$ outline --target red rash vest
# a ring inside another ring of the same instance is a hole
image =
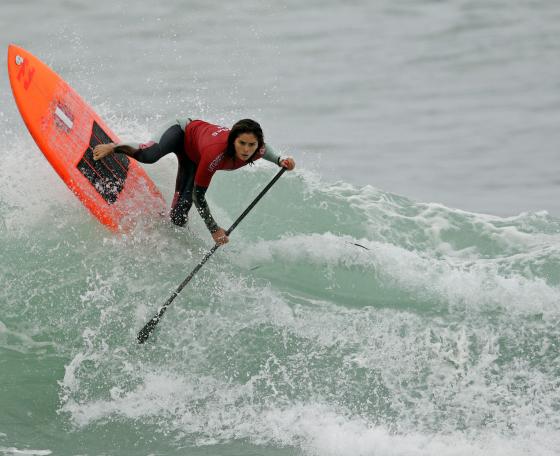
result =
[[[195,186],[207,188],[209,185],[214,173],[219,170],[232,170],[237,169],[248,164],[250,161],[243,161],[237,158],[226,157],[225,153],[227,148],[227,142],[230,129],[228,128],[208,123],[201,120],[193,120],[187,126],[185,130],[185,148],[188,158],[197,165],[194,183]],[[262,158],[265,152],[264,146],[253,155],[253,161]]]

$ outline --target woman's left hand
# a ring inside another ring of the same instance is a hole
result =
[[[216,244],[221,245],[223,245],[229,242],[229,239],[224,229],[220,228],[218,230],[211,234]]]
[[[286,157],[288,158],[281,159],[280,162],[280,166],[290,171],[294,169],[295,167],[295,162],[293,158],[291,157]]]

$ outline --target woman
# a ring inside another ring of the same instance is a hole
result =
[[[176,225],[183,226],[187,221],[188,214],[193,202],[212,235],[215,242],[221,245],[229,241],[225,231],[215,221],[206,202],[205,195],[213,175],[216,171],[237,169],[258,159],[263,158],[289,170],[294,170],[295,163],[292,157],[282,158],[264,141],[262,129],[258,123],[250,119],[244,119],[237,122],[231,129],[208,123],[201,120],[179,119],[166,126],[158,142],[151,142],[144,144],[129,143],[103,144],[96,146],[93,152],[94,159],[98,160],[114,152],[123,153],[143,163],[154,163],[164,156],[172,152],[177,156],[178,164],[175,192],[170,215],[171,219]]]

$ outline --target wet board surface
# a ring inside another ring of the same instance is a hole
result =
[[[16,102],[22,117],[37,145],[57,173],[83,204],[100,222],[115,231],[129,229],[138,217],[158,216],[166,210],[162,195],[151,179],[136,161],[123,154],[113,154],[98,161],[93,160],[93,148],[99,143],[120,142],[118,138],[92,109],[65,81],[46,65],[21,47],[10,45],[8,49],[8,69],[10,82]]]

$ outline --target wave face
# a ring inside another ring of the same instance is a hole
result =
[[[543,211],[505,218],[461,211],[436,204],[419,203],[369,186],[357,187],[344,182],[329,183],[304,170],[285,174],[231,236],[231,244],[219,250],[172,304],[149,344],[136,346],[135,334],[211,247],[209,234],[194,211],[188,229],[178,229],[165,220],[142,220],[129,234],[113,235],[93,220],[40,157],[30,139],[9,138],[17,153],[9,154],[0,169],[1,318],[0,333],[2,400],[9,418],[0,428],[0,452],[26,451],[30,454],[73,454],[79,441],[95,455],[116,447],[121,454],[135,454],[139,447],[171,455],[186,450],[201,455],[210,448],[221,454],[397,455],[530,454],[553,455],[559,451],[560,347],[560,221]],[[228,227],[274,174],[274,168],[259,165],[247,170],[219,174],[208,195],[217,220]],[[170,196],[175,164],[165,160],[155,168],[155,178]],[[23,162],[35,179],[23,183],[14,179]]]

